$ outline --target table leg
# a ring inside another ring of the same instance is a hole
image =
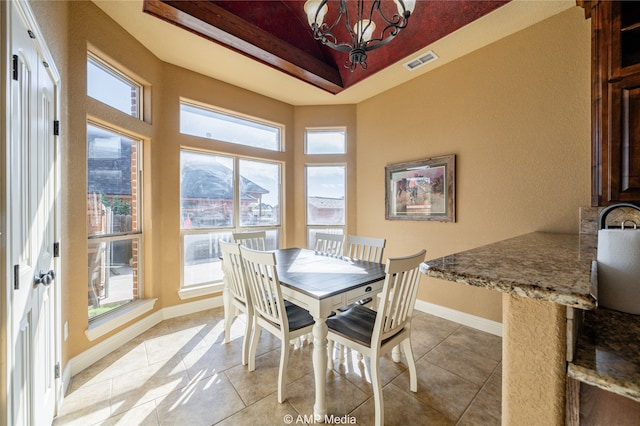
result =
[[[325,416],[327,412],[325,394],[327,363],[328,359],[327,352],[327,338],[328,328],[324,318],[320,317],[314,317],[315,323],[313,330],[314,341],[313,356],[313,360],[315,384],[314,420],[317,422],[324,422]]]

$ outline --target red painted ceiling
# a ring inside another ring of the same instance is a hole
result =
[[[232,49],[333,93],[337,93],[416,52],[449,34],[502,6],[511,0],[492,1],[474,0],[418,0],[407,27],[387,45],[368,53],[366,70],[358,68],[353,72],[343,66],[349,53],[338,52],[314,40],[303,9],[304,0],[278,0],[258,1],[254,0],[196,1],[183,0],[175,1],[145,0],[143,8],[145,12],[172,23]],[[324,22],[332,22],[337,14],[339,0],[329,0],[329,12]],[[390,0],[382,0],[383,7],[395,8],[395,4]],[[335,35],[346,39],[346,31]],[[348,0],[349,6],[355,7],[355,0]]]

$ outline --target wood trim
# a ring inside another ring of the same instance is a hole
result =
[[[282,40],[275,38],[265,31],[253,25],[220,7],[212,2],[194,1],[174,1],[144,0],[143,5],[143,11],[231,49],[273,67],[331,93],[336,94],[344,90],[339,70]]]
[[[584,10],[585,15],[585,19],[590,19],[591,17],[591,12],[592,10],[596,5],[599,1],[600,0],[576,0],[576,5],[583,8]]]

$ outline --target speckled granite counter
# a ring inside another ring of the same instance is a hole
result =
[[[421,267],[421,271],[428,276],[494,290],[525,297],[554,302],[560,304],[585,309],[593,309],[596,305],[595,289],[591,280],[591,263],[595,258],[597,237],[591,235],[562,234],[536,232],[425,262]]]
[[[566,414],[565,400],[567,377],[567,347],[568,313],[572,313],[574,308],[595,309],[597,280],[592,280],[592,263],[596,256],[596,235],[559,234],[536,232],[425,262],[420,269],[427,276],[502,292],[503,345],[502,424],[530,424],[535,417],[537,424],[564,426]]]
[[[628,314],[602,308],[584,312],[583,330],[577,344],[576,356],[573,361],[569,363],[568,372],[569,377],[594,386],[640,401],[640,316]]]

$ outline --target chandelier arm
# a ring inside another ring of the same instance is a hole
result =
[[[369,40],[363,48],[367,51],[374,50],[385,45],[398,35],[400,31],[403,27],[401,28],[394,25],[388,25],[381,31],[380,37]],[[388,37],[383,38],[384,34],[388,31]]]
[[[344,66],[353,72],[359,63],[363,70],[367,69],[366,52],[376,49],[385,45],[398,35],[400,31],[407,26],[411,11],[406,9],[405,0],[396,0],[399,11],[388,17],[381,10],[381,0],[373,0],[367,13],[369,19],[363,19],[365,15],[364,0],[358,0],[356,11],[357,20],[354,25],[350,18],[349,10],[347,6],[347,0],[340,0],[340,11],[331,25],[323,22],[319,25],[318,19],[321,9],[326,7],[329,0],[322,0],[316,10],[314,20],[311,25],[314,38],[331,48],[339,51],[349,53],[349,58],[344,62]],[[352,42],[339,42],[337,37],[333,32],[344,16],[344,24]],[[374,37],[375,22],[374,15],[376,11],[385,25],[378,37]]]
[[[386,17],[380,9],[379,13],[380,17],[384,20],[387,26],[393,26],[403,30],[407,26],[408,22],[408,18],[405,17],[397,13],[395,13],[389,18]]]
[[[339,51],[349,53],[352,49],[354,47],[346,42],[338,42],[337,37],[333,34],[333,30],[337,27],[343,16],[346,16],[347,26],[348,27],[349,18],[348,11],[345,0],[341,0],[340,5],[340,11],[333,23],[331,25],[324,23],[318,26],[317,21],[317,17],[320,10],[329,0],[322,0],[316,11],[314,22],[313,34],[315,39],[332,48]],[[352,43],[355,38],[352,34]]]
[[[382,34],[391,26],[396,27],[398,31],[395,31],[395,35],[400,29],[404,29],[407,25],[411,12],[407,10],[403,0],[397,0],[402,7],[402,13],[395,13],[389,18],[386,16],[380,6],[380,1],[374,3],[371,12],[372,16],[374,8],[377,9],[380,16],[386,23],[387,25],[383,31]]]
[[[394,33],[396,34],[390,35],[384,39],[379,38],[373,39],[372,39],[365,45],[364,50],[369,51],[377,49],[387,44],[393,39],[394,39],[398,32]]]

